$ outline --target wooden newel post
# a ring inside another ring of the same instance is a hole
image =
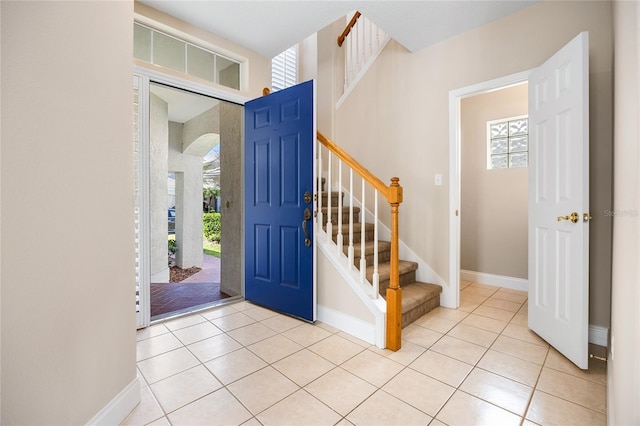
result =
[[[390,274],[390,283],[386,293],[387,312],[386,333],[386,345],[388,349],[395,351],[399,350],[401,346],[402,301],[402,291],[399,285],[399,255],[398,220],[399,206],[402,201],[403,190],[399,183],[399,178],[395,177],[391,179],[387,200],[391,206],[391,251]]]

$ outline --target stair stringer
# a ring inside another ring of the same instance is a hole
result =
[[[406,244],[399,238],[399,258],[405,260],[414,262],[418,264],[418,268],[416,272],[416,281],[425,282],[440,285],[444,289],[449,287],[448,283],[441,277],[421,258]],[[372,223],[376,220],[374,214],[361,204],[359,200],[354,197],[353,199],[354,207],[359,207],[361,210],[361,214],[364,212],[365,223]],[[380,240],[390,241],[391,235],[391,230],[382,222],[378,218],[377,222],[378,228],[378,235]],[[447,292],[443,290],[440,297],[440,302],[441,306],[451,308],[456,308],[457,301],[447,298]],[[341,191],[345,193],[345,199],[350,199],[348,189],[343,187]]]
[[[317,246],[319,250],[319,255],[324,255],[341,275],[347,287],[344,291],[351,291],[368,311],[374,316],[373,328],[367,327],[367,323],[344,312],[337,312],[331,308],[318,305],[318,320],[376,346],[383,349],[386,347],[386,302],[382,297],[372,298],[372,288],[368,281],[364,284],[360,282],[360,272],[354,267],[349,265],[348,257],[338,250],[337,246],[327,234],[326,232],[318,227],[317,231]]]

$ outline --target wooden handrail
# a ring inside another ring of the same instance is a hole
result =
[[[391,239],[390,280],[386,293],[386,347],[391,350],[396,351],[401,348],[402,299],[402,290],[399,285],[399,241],[398,234],[399,230],[398,221],[399,206],[403,199],[403,189],[399,184],[399,178],[393,177],[389,186],[385,184],[346,152],[319,131],[316,139],[378,191],[385,196],[391,207]]]
[[[342,33],[337,39],[338,46],[342,46],[343,43],[347,36],[350,32],[353,27],[356,23],[361,14],[360,12],[356,11],[356,12]]]
[[[383,194],[389,203],[402,203],[402,187],[388,186],[362,165],[350,155],[336,144],[325,136],[319,131],[317,131],[317,136],[318,140],[364,179],[382,194]],[[392,178],[392,180],[398,178]]]

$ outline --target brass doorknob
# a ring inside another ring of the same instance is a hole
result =
[[[571,215],[565,216],[558,216],[557,219],[558,221],[567,220],[572,222],[573,223],[577,223],[579,219],[579,216],[577,212],[572,212]]]

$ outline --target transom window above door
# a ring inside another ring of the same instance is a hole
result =
[[[528,166],[528,116],[519,116],[504,119],[487,121],[487,170],[495,169],[520,168]]]
[[[136,22],[134,26],[134,58],[211,82],[237,90],[241,90],[241,62],[218,53],[149,27]]]

